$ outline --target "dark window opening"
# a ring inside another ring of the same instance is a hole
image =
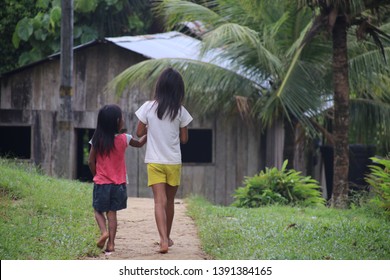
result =
[[[93,135],[94,131],[94,129],[76,129],[77,139],[77,171],[76,175],[78,180],[85,182],[92,182],[93,177],[90,171],[88,164],[88,162],[90,147],[89,141],[90,141]]]
[[[188,143],[181,145],[182,159],[182,163],[212,163],[212,129],[188,129],[189,139]]]
[[[15,158],[24,159],[31,159],[31,127],[22,126],[18,127],[4,126],[0,126],[0,156],[3,157]]]

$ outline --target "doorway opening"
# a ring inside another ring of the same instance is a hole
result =
[[[77,147],[77,156],[76,158],[77,162],[76,179],[83,182],[92,182],[93,177],[90,171],[89,167],[88,162],[90,147],[89,141],[91,140],[95,129],[76,129]]]

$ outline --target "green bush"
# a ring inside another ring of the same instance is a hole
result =
[[[324,205],[325,201],[321,196],[320,187],[317,181],[311,178],[300,175],[300,173],[292,169],[287,171],[286,167],[288,162],[289,161],[285,160],[281,169],[273,168],[262,171],[259,174],[252,177],[246,177],[243,183],[245,186],[237,188],[233,196],[235,199],[231,206],[254,208],[266,205],[274,204],[289,205],[301,205],[305,206],[320,205]]]
[[[374,157],[370,158],[375,164],[369,166],[371,173],[366,176],[365,180],[372,188],[375,194],[374,198],[370,201],[374,204],[385,210],[385,213],[390,216],[390,159],[381,159]]]

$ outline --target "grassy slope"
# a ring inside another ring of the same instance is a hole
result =
[[[75,181],[54,179],[47,176],[40,175],[37,171],[22,164],[8,162],[0,158],[0,255],[1,259],[77,259],[87,255],[94,255],[98,253],[95,243],[95,239],[98,234],[91,205],[92,193],[91,184],[85,184]]]

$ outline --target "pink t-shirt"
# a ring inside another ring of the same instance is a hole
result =
[[[117,185],[126,183],[126,175],[125,152],[126,148],[127,148],[132,137],[128,134],[120,134],[115,136],[114,143],[114,147],[108,156],[102,156],[99,154],[96,155],[96,174],[93,179],[95,184],[115,184]]]

